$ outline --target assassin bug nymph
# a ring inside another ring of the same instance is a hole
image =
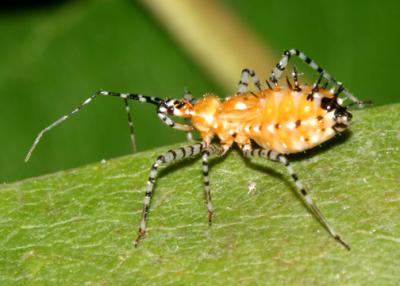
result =
[[[133,149],[135,145],[133,129],[128,100],[135,100],[155,105],[158,117],[169,127],[188,132],[196,130],[200,133],[201,142],[168,151],[157,158],[151,168],[147,183],[138,235],[135,241],[136,247],[145,234],[150,205],[158,170],[162,166],[188,157],[201,156],[206,204],[209,224],[211,224],[213,211],[209,181],[209,155],[222,156],[235,142],[242,151],[245,157],[259,157],[278,162],[285,166],[294,183],[296,191],[311,211],[327,230],[331,236],[349,250],[350,248],[330,225],[302,184],[289,162],[286,154],[301,152],[314,147],[331,138],[348,127],[352,117],[343,103],[347,98],[360,107],[364,105],[339,82],[302,52],[296,49],[291,49],[284,52],[282,57],[266,81],[264,88],[253,70],[243,68],[236,95],[223,100],[211,94],[207,94],[197,101],[187,91],[183,99],[162,99],[139,94],[102,91],[97,92],[87,99],[76,108],[41,131],[36,138],[26,157],[27,162],[44,133],[62,122],[88,104],[97,96],[115,96],[123,99],[127,111]],[[299,84],[297,70],[292,73],[294,83],[293,85],[286,76],[287,86],[279,86],[278,82],[291,57],[298,57],[320,75],[312,87]],[[191,121],[191,125],[178,123],[172,120],[170,116],[181,117]],[[250,77],[257,89],[254,93],[247,90]],[[221,144],[210,143],[215,135]],[[328,82],[334,86],[331,90],[326,89]],[[322,79],[327,80],[326,85],[320,86]],[[338,94],[343,94],[345,98],[340,98]],[[257,148],[252,147],[256,144]]]

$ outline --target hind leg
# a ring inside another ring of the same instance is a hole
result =
[[[294,170],[290,164],[288,160],[284,155],[272,150],[260,149],[255,149],[253,150],[248,150],[243,152],[246,157],[259,157],[280,163],[286,167],[288,173],[291,177],[296,187],[296,191],[301,198],[314,215],[320,222],[328,231],[332,237],[345,247],[346,249],[351,250],[348,244],[344,242],[334,229],[333,229],[328,221],[316,205],[311,197],[305,189]]]
[[[272,72],[271,76],[270,76],[268,81],[270,85],[277,85],[278,81],[286,67],[291,57],[294,56],[299,58],[305,63],[318,73],[330,83],[335,86],[336,89],[340,89],[343,94],[355,104],[362,108],[367,102],[361,101],[345,88],[344,88],[342,83],[333,78],[330,74],[309,57],[302,52],[296,49],[285,50],[280,61],[276,65]]]

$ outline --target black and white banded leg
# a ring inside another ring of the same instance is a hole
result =
[[[152,165],[149,176],[146,189],[141,218],[137,239],[135,240],[134,245],[137,246],[140,240],[144,238],[146,231],[147,222],[151,200],[156,179],[158,172],[159,166],[169,164],[181,159],[192,157],[203,154],[203,170],[204,182],[209,182],[208,177],[208,155],[212,153],[213,154],[222,154],[222,147],[215,145],[211,145],[207,146],[207,143],[203,141],[195,144],[167,151],[166,153],[158,157],[154,164]],[[212,203],[211,202],[211,198],[209,194],[209,183],[205,183],[205,191],[209,197],[206,196],[207,207],[209,212],[209,220],[210,218],[210,209],[212,214],[212,207],[210,203],[211,209],[209,208],[208,202]]]
[[[208,213],[208,224],[211,225],[212,223],[213,210],[211,194],[210,190],[209,173],[209,161],[208,161],[210,153],[209,150],[205,150],[202,155],[202,169],[203,175],[204,189],[204,193],[206,205]]]
[[[186,100],[193,105],[197,102],[197,100],[187,88],[184,89],[184,94],[182,98],[185,100]],[[193,138],[193,133],[190,131],[188,131],[187,134],[187,141],[190,142],[194,142],[195,140]],[[190,119],[189,118],[185,118],[185,121],[187,124],[190,123]]]
[[[277,85],[278,81],[286,67],[291,57],[295,56],[299,58],[317,72],[324,78],[329,82],[334,85],[336,89],[342,88],[342,91],[345,96],[360,107],[364,106],[366,102],[361,101],[351,93],[345,88],[344,88],[342,83],[336,80],[326,71],[322,68],[314,61],[302,52],[296,49],[285,50],[281,59],[277,64],[273,70],[271,75],[268,81],[270,85]]]
[[[224,147],[220,145],[212,144],[211,143],[202,153],[202,170],[203,174],[204,190],[205,201],[208,213],[208,224],[212,226],[213,211],[212,198],[210,189],[209,172],[209,158],[210,154],[215,154],[219,156],[221,156],[226,152]]]
[[[280,162],[282,164],[286,167],[289,174],[293,180],[295,184],[297,193],[303,200],[307,206],[331,235],[331,236],[344,246],[348,250],[350,250],[350,246],[342,240],[340,236],[336,232],[330,225],[328,221],[325,217],[321,212],[305,189],[289,162],[286,156],[275,151],[271,150],[259,149],[260,148],[249,151],[245,151],[243,152],[246,157],[259,157],[274,161]]]
[[[256,75],[255,71],[251,69],[246,68],[242,70],[240,80],[238,84],[238,89],[236,94],[238,95],[247,91],[249,79],[250,76],[255,86],[257,87],[258,91],[261,91],[262,89],[261,83],[260,82]]]
[[[197,102],[197,100],[187,88],[185,88],[184,91],[183,98],[182,96],[183,99],[188,101],[189,102],[193,105]]]
[[[135,135],[134,131],[133,122],[130,109],[129,102],[127,98],[124,99],[125,110],[127,114],[129,131],[130,131],[130,136],[132,151],[132,153],[136,153],[136,142]]]
[[[158,106],[163,100],[159,98],[147,96],[139,94],[127,93],[122,93],[103,91],[99,91],[94,94],[85,100],[78,106],[70,112],[66,114],[39,132],[32,145],[25,159],[25,162],[29,160],[34,150],[40,141],[42,137],[45,133],[61,123],[80,110],[91,102],[98,96],[113,96],[121,98],[125,100],[134,100],[138,101],[152,104]],[[129,112],[129,110],[126,111]],[[132,129],[133,131],[133,126]]]

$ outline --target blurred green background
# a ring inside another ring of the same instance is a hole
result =
[[[163,97],[181,97],[184,87],[189,88],[197,97],[209,91],[225,96],[235,91],[235,86],[230,90],[224,90],[167,34],[165,30],[140,3],[133,1],[92,0],[88,1],[48,1],[42,5],[16,6],[2,7],[0,11],[0,149],[0,182],[8,182],[127,154],[131,152],[126,117],[122,101],[112,98],[100,98],[83,111],[47,134],[27,165],[23,160],[34,138],[40,130],[73,108],[96,90],[128,91]],[[397,54],[399,50],[400,4],[395,1],[279,1],[228,1],[222,3],[232,11],[261,38],[264,43],[275,51],[278,59],[283,50],[294,47],[304,51],[345,84],[359,99],[371,99],[377,105],[399,102],[397,81],[400,60]],[[138,151],[185,140],[184,134],[166,127],[158,120],[153,107],[134,102],[132,106]],[[264,79],[270,72],[273,66],[265,66]]]

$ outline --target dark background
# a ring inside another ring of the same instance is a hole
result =
[[[135,1],[94,0],[90,1],[37,1],[29,4],[12,1],[0,8],[0,182],[8,182],[127,154],[131,151],[123,102],[113,98],[100,98],[83,111],[46,135],[28,164],[23,163],[25,155],[38,132],[99,89],[136,92],[162,97],[180,97],[187,86],[197,97],[209,91],[225,96],[234,92],[235,86],[230,90],[225,90],[193,61],[189,55],[172,39],[145,8]],[[295,47],[304,51],[345,84],[359,99],[372,99],[376,105],[398,102],[399,36],[399,4],[395,1],[261,1],[238,1],[221,1],[237,15],[279,56],[284,49]],[[185,140],[185,135],[163,125],[154,113],[154,107],[134,102],[132,107],[139,151]],[[264,77],[268,75],[273,66],[266,66]]]

